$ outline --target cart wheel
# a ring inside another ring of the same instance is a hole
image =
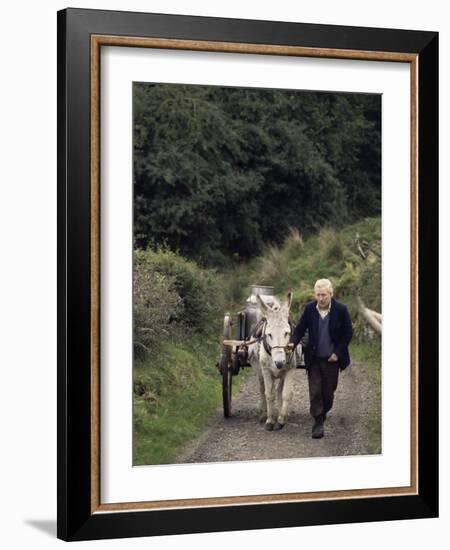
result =
[[[223,347],[221,370],[222,374],[222,389],[223,401],[224,417],[227,418],[231,416],[232,386],[232,374],[231,370],[232,366],[232,348],[228,345]],[[226,314],[224,318],[223,331],[223,335],[224,339],[231,339],[231,332],[232,324],[230,315]]]

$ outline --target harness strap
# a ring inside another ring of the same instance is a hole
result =
[[[254,339],[253,340],[249,340],[245,339],[244,341],[244,345],[249,345],[258,342],[260,342],[264,335],[264,331],[266,322],[266,318],[262,318],[255,326],[252,335],[250,335],[250,338],[254,337]],[[261,335],[257,336],[259,331],[260,331],[261,327],[262,327]]]
[[[290,363],[293,356],[294,350],[295,349],[290,350],[288,346],[270,346],[267,341],[267,339],[265,333],[266,324],[265,323],[262,337],[263,343],[264,348],[267,354],[270,356],[272,355],[272,350],[280,348],[280,349],[284,349],[286,353],[286,363]]]

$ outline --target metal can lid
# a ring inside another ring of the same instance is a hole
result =
[[[267,296],[273,296],[274,292],[274,287],[272,286],[260,285],[252,285],[251,288],[251,294],[254,295],[258,295],[256,294]]]

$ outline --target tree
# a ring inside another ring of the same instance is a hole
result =
[[[140,247],[165,242],[170,248],[203,263],[218,264],[230,256],[249,257],[259,254],[264,242],[282,242],[289,228],[294,227],[307,234],[324,225],[340,225],[362,216],[380,214],[380,96],[208,86],[136,83],[134,88],[134,162],[135,242]]]

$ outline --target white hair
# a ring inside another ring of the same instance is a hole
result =
[[[333,295],[333,287],[331,282],[327,279],[320,279],[318,280],[317,280],[314,286],[314,290],[315,290],[319,288],[323,288],[329,291],[331,296]]]

